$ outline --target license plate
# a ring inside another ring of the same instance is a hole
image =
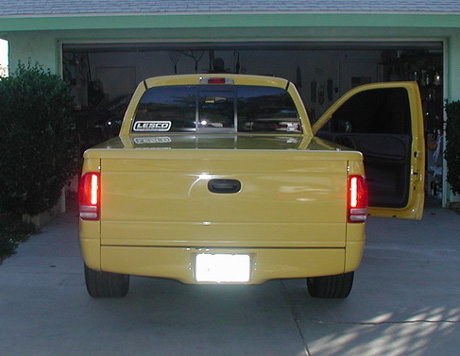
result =
[[[250,255],[238,254],[233,255],[229,254],[199,254],[196,256],[195,267],[195,275],[197,282],[229,283],[244,283],[249,281],[250,277]]]

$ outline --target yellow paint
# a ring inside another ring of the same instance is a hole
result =
[[[361,261],[365,241],[364,224],[347,224],[347,176],[353,174],[364,175],[362,154],[313,137],[305,109],[294,86],[284,79],[224,74],[239,85],[262,85],[287,88],[298,109],[304,128],[304,135],[278,135],[223,134],[211,140],[204,134],[185,133],[129,134],[137,103],[147,88],[160,85],[194,85],[199,83],[199,75],[175,76],[148,79],[139,85],[127,110],[119,137],[101,144],[86,152],[83,173],[90,171],[101,171],[101,222],[80,221],[80,240],[85,261],[89,267],[110,272],[177,279],[185,283],[194,283],[194,261],[197,253],[249,254],[251,258],[252,273],[249,285],[277,278],[298,278],[338,274],[355,270]],[[209,191],[208,182],[213,179],[232,179],[241,181],[242,189],[235,194],[217,194]],[[418,170],[423,173],[423,136],[414,138],[414,148],[420,152],[419,159],[413,161]],[[413,183],[415,190],[423,186],[423,180]],[[415,104],[410,105],[415,115],[421,109]],[[409,85],[408,89],[416,96],[416,90]],[[419,133],[420,127],[416,126],[412,131]],[[418,199],[416,192],[411,197]]]
[[[182,248],[167,247],[163,248],[157,247],[128,247],[102,246],[101,250],[102,262],[102,268],[108,271],[127,274],[175,279],[188,284],[195,284],[194,271],[194,260],[197,253],[249,254],[251,256],[252,274],[248,284],[259,284],[271,279],[286,278],[301,278],[307,276],[315,276],[339,274],[344,272],[345,256],[345,249],[289,249],[267,248],[261,249],[249,248],[245,249],[239,248],[224,249],[220,248]]]

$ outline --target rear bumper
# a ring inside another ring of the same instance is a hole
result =
[[[250,264],[251,270],[249,284],[259,284],[271,279],[300,278],[339,274],[356,269],[361,259],[363,243],[354,243],[349,249],[339,248],[297,248],[293,249],[287,248],[282,249],[278,248],[227,248],[207,248],[203,249],[197,248],[169,247],[134,247],[112,246],[101,246],[101,270],[117,273],[174,279],[189,284],[198,284],[195,278],[195,263],[196,255],[200,253],[221,254],[246,254],[250,256]]]
[[[100,222],[85,221],[80,223],[80,243],[82,255],[86,265],[91,269],[124,274],[174,279],[189,284],[197,284],[195,262],[197,254],[203,253],[218,254],[245,254],[250,256],[250,280],[246,284],[259,284],[271,279],[300,278],[334,275],[353,271],[357,269],[361,261],[365,241],[364,224],[347,224],[344,244],[340,246],[326,246],[328,239],[311,232],[305,233],[303,240],[325,240],[323,246],[276,246],[273,241],[272,247],[258,246],[247,247],[238,246],[235,242],[230,246],[200,248],[196,246],[171,246],[121,245],[101,244],[100,233]],[[336,231],[332,230],[328,235],[336,236]],[[290,235],[283,231],[278,236]]]

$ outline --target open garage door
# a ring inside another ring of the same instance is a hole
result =
[[[76,110],[82,150],[117,134],[125,108],[137,83],[149,77],[161,75],[220,72],[264,75],[284,77],[297,86],[313,123],[344,93],[358,85],[376,82],[415,81],[419,83],[425,118],[425,131],[427,146],[427,193],[440,198],[442,187],[443,87],[443,42],[412,41],[342,42],[264,42],[182,43],[67,43],[62,45],[62,70],[64,78],[72,84],[76,102]]]

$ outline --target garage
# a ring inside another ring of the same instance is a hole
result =
[[[284,77],[295,83],[313,122],[334,102],[353,87],[369,83],[395,81],[418,81],[421,91],[424,108],[427,148],[427,193],[441,200],[442,194],[442,145],[444,86],[443,79],[444,68],[443,41],[355,41],[276,42],[180,43],[116,42],[94,43],[62,43],[62,70],[64,78],[72,84],[77,105],[76,115],[83,150],[110,137],[117,135],[125,108],[134,89],[143,79],[154,76],[196,73],[232,73],[264,75]]]
[[[426,192],[440,199],[445,207],[458,202],[460,198],[452,192],[446,180],[447,166],[441,155],[445,146],[443,127],[446,118],[443,108],[445,100],[452,102],[460,99],[460,15],[460,5],[451,1],[415,1],[357,2],[353,0],[312,2],[308,1],[270,2],[255,0],[237,0],[230,3],[202,1],[173,2],[164,1],[123,2],[114,0],[106,2],[88,1],[83,2],[40,0],[33,6],[28,3],[7,3],[0,10],[0,38],[9,41],[9,70],[13,72],[18,62],[37,62],[71,82],[76,100],[76,114],[82,149],[116,133],[123,110],[136,84],[147,77],[169,74],[224,72],[283,76],[296,84],[313,121],[350,88],[370,82],[410,80],[418,82],[422,93],[425,121],[425,138],[427,145]]]

